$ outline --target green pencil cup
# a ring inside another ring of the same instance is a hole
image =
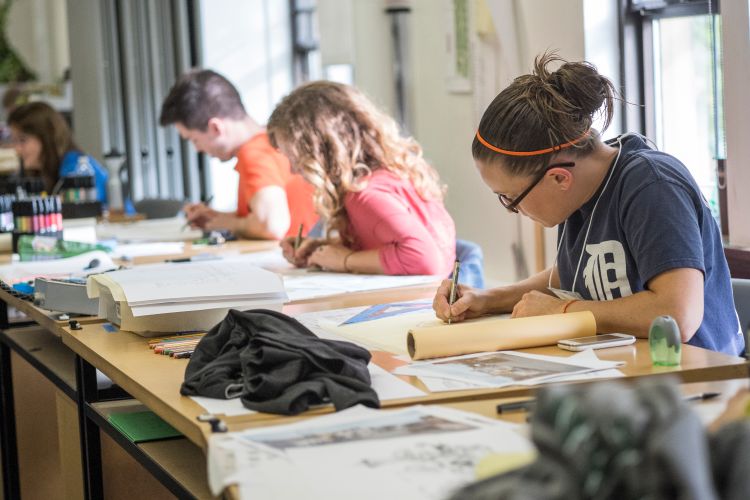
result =
[[[649,342],[650,352],[653,364],[659,366],[676,366],[680,364],[681,360],[681,337],[679,327],[674,319],[670,316],[657,316],[652,322],[649,331]]]

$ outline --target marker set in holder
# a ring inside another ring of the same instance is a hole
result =
[[[23,197],[29,195],[40,194],[45,191],[45,188],[43,179],[39,177],[11,177],[0,181],[0,193],[17,195]]]
[[[26,234],[48,236],[61,239],[63,234],[63,227],[62,204],[60,197],[55,196],[51,197],[34,196],[12,202],[12,210],[14,222],[13,233],[13,253],[17,252],[19,237]]]
[[[97,201],[97,191],[95,185],[95,180],[93,176],[70,176],[61,178],[61,185],[60,192],[63,202],[62,212],[64,217],[68,219],[75,218],[94,217],[98,217],[102,215],[102,206],[101,202]]]
[[[44,191],[44,183],[42,179],[38,177],[9,177],[0,180],[0,233],[8,233],[13,232],[15,223],[14,219],[13,204],[17,199],[24,199],[29,195],[38,195]]]
[[[63,202],[70,202],[93,201],[97,201],[97,194],[95,186],[95,180],[93,176],[66,176],[61,179],[61,185],[60,192]]]

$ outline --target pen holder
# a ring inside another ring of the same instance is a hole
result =
[[[650,352],[653,364],[659,366],[676,366],[680,364],[681,360],[681,337],[679,327],[674,319],[669,316],[658,316],[652,321],[649,331],[649,342]]]

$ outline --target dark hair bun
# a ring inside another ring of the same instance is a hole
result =
[[[534,74],[548,93],[547,110],[560,114],[566,114],[578,122],[584,121],[589,128],[596,113],[602,110],[605,117],[604,129],[608,126],[611,120],[613,99],[615,92],[614,87],[610,81],[599,73],[594,65],[587,62],[567,62],[554,53],[548,52],[536,57],[534,68]],[[549,66],[558,63],[562,63],[556,70],[550,71]]]
[[[493,100],[481,118],[478,129],[482,139],[475,137],[472,146],[472,156],[479,161],[493,161],[502,157],[504,166],[510,174],[536,174],[548,164],[550,156],[559,151],[559,146],[573,142],[573,147],[567,151],[585,155],[592,150],[600,135],[590,130],[597,113],[603,113],[603,129],[608,126],[612,118],[615,89],[611,82],[597,71],[592,64],[585,62],[567,62],[552,51],[536,57],[533,72],[518,77]],[[509,152],[532,152],[545,151],[537,154],[514,154]]]

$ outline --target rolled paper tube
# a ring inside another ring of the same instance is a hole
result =
[[[411,329],[407,337],[407,348],[412,359],[417,360],[466,354],[489,351],[510,350],[555,345],[559,340],[596,335],[596,323],[593,314],[589,311],[509,319],[493,317],[484,318],[446,325],[425,326]]]

